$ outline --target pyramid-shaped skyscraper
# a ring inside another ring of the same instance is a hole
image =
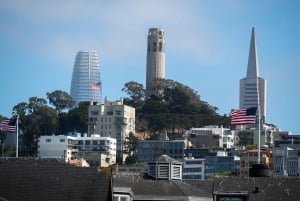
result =
[[[258,107],[260,112],[260,116],[263,121],[265,121],[266,117],[266,80],[260,77],[259,76],[259,70],[257,50],[256,43],[256,39],[255,30],[253,27],[252,29],[249,56],[248,60],[247,73],[246,77],[240,80],[240,95],[239,104],[240,108],[245,108]]]

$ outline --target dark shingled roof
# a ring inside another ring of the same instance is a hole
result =
[[[133,191],[134,197],[141,197],[141,195],[148,197],[151,195],[154,196],[179,196],[181,197],[194,196],[206,198],[207,197],[212,197],[211,187],[210,190],[205,189],[208,187],[199,188],[199,186],[193,186],[186,182],[174,180],[170,181],[166,180],[154,180],[147,178],[141,176],[137,174],[125,173],[118,173],[113,175],[113,187],[131,187],[132,191]],[[205,182],[208,183],[212,188],[212,182]]]
[[[228,178],[219,178],[214,181],[215,185],[214,184],[214,189],[218,191],[249,191],[250,196],[250,200],[269,201],[279,200],[286,201],[300,201],[300,177],[287,177],[283,178],[277,177],[258,177],[252,178],[230,177]],[[257,186],[258,188],[258,192],[253,192]]]
[[[191,181],[179,181],[157,180],[153,180],[136,174],[126,173],[113,173],[113,187],[131,187],[135,199],[143,197],[146,198],[152,197],[175,196],[186,199],[186,196],[198,198],[210,198],[212,201],[212,192],[249,192],[249,200],[270,201],[280,200],[285,201],[300,201],[300,178],[298,177],[291,178],[261,177],[253,178],[245,177],[230,177],[218,178],[213,180]],[[256,188],[259,192],[254,192]]]
[[[111,200],[110,175],[105,172],[98,172],[96,168],[83,168],[64,165],[58,162],[41,160],[34,160],[0,159],[0,199],[1,197],[10,201],[51,201],[55,200],[60,201],[88,201]]]

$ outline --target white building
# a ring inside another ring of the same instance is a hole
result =
[[[88,133],[98,133],[102,136],[106,136],[114,138],[117,140],[117,152],[125,161],[125,156],[123,153],[125,139],[129,136],[129,133],[135,133],[135,108],[123,104],[123,99],[115,101],[110,101],[105,97],[104,104],[100,105],[96,103],[92,103],[89,107],[88,122]]]
[[[234,147],[235,142],[235,138],[234,131],[232,131],[228,129],[229,130],[224,130],[223,135],[223,148],[230,149]]]
[[[65,159],[66,163],[69,159],[71,159],[73,154],[79,152],[74,148],[76,147],[71,144],[72,137],[62,135],[56,136],[52,135],[54,136],[40,136],[38,140],[38,156],[42,158],[58,158]]]
[[[67,162],[72,159],[83,158],[90,162],[92,161],[99,164],[100,167],[108,167],[108,166],[116,163],[116,139],[108,137],[100,137],[100,135],[94,134],[89,137],[86,136],[82,137],[74,137],[61,135],[57,136],[43,136],[39,137],[38,142],[38,156],[42,158],[59,158],[63,159]]]
[[[205,159],[203,158],[199,159],[195,159],[192,157],[186,157],[188,158],[184,158],[183,163],[182,179],[185,180],[204,180],[205,178]]]

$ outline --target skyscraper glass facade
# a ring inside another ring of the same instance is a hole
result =
[[[99,58],[97,52],[93,51],[79,51],[76,56],[73,71],[71,83],[70,95],[72,96],[76,104],[83,102],[90,101],[97,102],[101,103],[102,86],[101,82],[100,73]]]

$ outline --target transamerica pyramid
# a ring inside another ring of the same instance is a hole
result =
[[[240,109],[243,108],[259,107],[260,114],[262,119],[264,123],[265,122],[266,116],[266,80],[260,77],[259,76],[259,72],[258,57],[256,43],[256,36],[254,27],[252,28],[251,37],[249,55],[248,61],[247,72],[246,77],[240,80],[240,92],[239,105]]]

